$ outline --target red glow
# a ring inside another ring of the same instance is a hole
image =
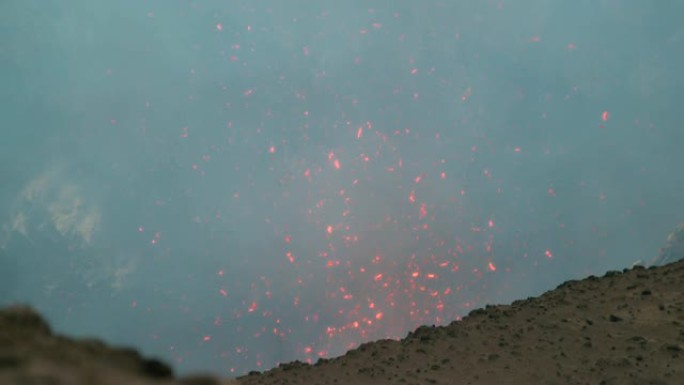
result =
[[[250,313],[254,312],[257,308],[257,304],[256,302],[252,302],[249,308],[248,307],[248,312]]]
[[[604,121],[608,121],[610,117],[610,113],[607,111],[603,111],[601,117],[602,120]]]
[[[496,150],[517,164],[538,151],[531,144],[523,155],[520,147],[499,143],[496,138],[460,138],[446,127],[440,132],[426,132],[420,122],[376,125],[339,120],[325,130],[337,129],[351,146],[343,147],[334,141],[320,141],[314,104],[308,104],[312,119],[302,117],[301,145],[311,157],[293,155],[300,144],[279,139],[265,139],[267,127],[251,127],[255,135],[253,152],[265,158],[264,178],[274,178],[283,188],[278,191],[260,191],[256,182],[263,176],[255,173],[227,193],[226,206],[207,213],[194,214],[200,227],[236,214],[264,226],[264,249],[268,256],[243,255],[238,258],[262,258],[267,267],[252,276],[236,276],[231,259],[219,266],[232,266],[210,278],[220,281],[209,293],[226,308],[216,311],[225,317],[222,328],[239,327],[246,338],[263,340],[255,346],[268,346],[266,338],[280,339],[294,351],[315,357],[343,353],[340,349],[368,340],[399,336],[421,324],[440,324],[487,302],[513,268],[515,255],[498,255],[496,235],[505,234],[502,245],[527,243],[526,236],[517,237],[513,219],[497,211],[501,204],[477,205],[512,198],[505,194],[538,193],[556,196],[556,191],[542,180],[528,188],[487,157]],[[449,150],[424,154],[418,160],[409,147],[418,140],[429,140],[430,148]],[[221,152],[215,150],[198,168],[213,170]],[[431,69],[422,63],[409,66],[419,78],[431,76]],[[270,362],[243,346],[240,355],[251,356],[249,364]],[[252,196],[263,196],[266,214],[253,206]],[[464,101],[472,95],[470,87],[452,95],[451,103],[457,102],[462,92]],[[406,89],[397,91],[409,99],[414,90]],[[295,98],[306,101],[306,90],[300,90]],[[472,106],[457,103],[466,116]],[[252,170],[252,166],[243,162],[238,166]],[[200,337],[214,330],[200,330]],[[211,151],[202,149],[200,155]]]

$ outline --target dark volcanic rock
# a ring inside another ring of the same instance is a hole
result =
[[[196,377],[179,380],[174,380],[172,368],[159,360],[144,358],[134,349],[111,348],[99,340],[87,339],[78,341],[61,336],[53,335],[49,326],[41,316],[27,306],[13,306],[0,311],[0,384],[169,384],[219,384],[219,380],[208,377]]]

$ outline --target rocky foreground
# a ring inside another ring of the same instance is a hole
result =
[[[95,340],[77,341],[53,334],[45,321],[28,307],[11,307],[0,312],[0,384],[202,384],[237,383],[242,385],[265,384],[524,384],[684,385],[684,260],[663,266],[645,269],[641,267],[565,283],[539,297],[514,302],[510,305],[492,306],[472,312],[462,320],[443,327],[421,327],[401,341],[386,340],[365,344],[341,357],[309,365],[297,362],[283,365],[268,372],[246,376],[232,381],[201,377],[175,379],[171,367],[159,361],[144,358],[132,350],[111,348]]]
[[[110,347],[95,339],[77,340],[53,334],[45,320],[31,308],[23,306],[13,306],[0,311],[0,384],[131,384],[170,384],[205,385],[221,384],[218,379],[203,377],[195,377],[179,380],[174,378],[171,367],[157,360],[143,358],[135,350]]]

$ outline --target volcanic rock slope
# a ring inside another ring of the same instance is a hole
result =
[[[601,278],[590,277],[581,281],[569,281],[539,297],[473,311],[462,320],[443,327],[421,327],[401,341],[386,340],[365,344],[341,357],[321,361],[314,365],[290,363],[261,374],[254,374],[229,381],[200,376],[182,379],[174,378],[171,368],[158,361],[143,358],[133,350],[111,348],[96,340],[77,341],[53,334],[39,315],[25,307],[13,307],[0,311],[0,384],[203,384],[236,383],[240,385],[265,384],[556,384],[586,384],[683,385],[684,379],[684,260],[664,266],[649,268],[638,267],[620,272],[610,272]]]
[[[473,311],[466,317],[445,327],[421,327],[401,341],[386,340],[365,344],[339,358],[321,361],[314,365],[291,363],[261,374],[254,374],[237,379],[241,385],[272,384],[474,384],[482,385],[530,384],[675,385],[684,385],[684,260],[664,266],[646,269],[640,266],[620,272],[609,272],[601,278],[590,277],[581,281],[569,281],[539,297]]]
[[[0,311],[0,384],[30,384],[34,385],[87,384],[109,385],[120,384],[132,385],[157,384],[214,385],[222,383],[217,379],[201,376],[192,377],[179,380],[174,378],[172,368],[158,360],[142,358],[134,349],[111,348],[99,340],[89,339],[76,340],[53,334],[48,324],[35,311],[25,306],[13,306]]]

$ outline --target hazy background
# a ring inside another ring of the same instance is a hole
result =
[[[623,267],[654,257],[675,225],[684,220],[684,111],[684,34],[682,1],[331,1],[50,1],[4,0],[0,6],[0,305],[26,301],[44,313],[57,331],[135,347],[173,363],[179,373],[209,371],[226,377],[269,368],[281,362],[338,355],[363,341],[402,336],[420,324],[445,324],[479,306],[538,294],[567,280]]]

